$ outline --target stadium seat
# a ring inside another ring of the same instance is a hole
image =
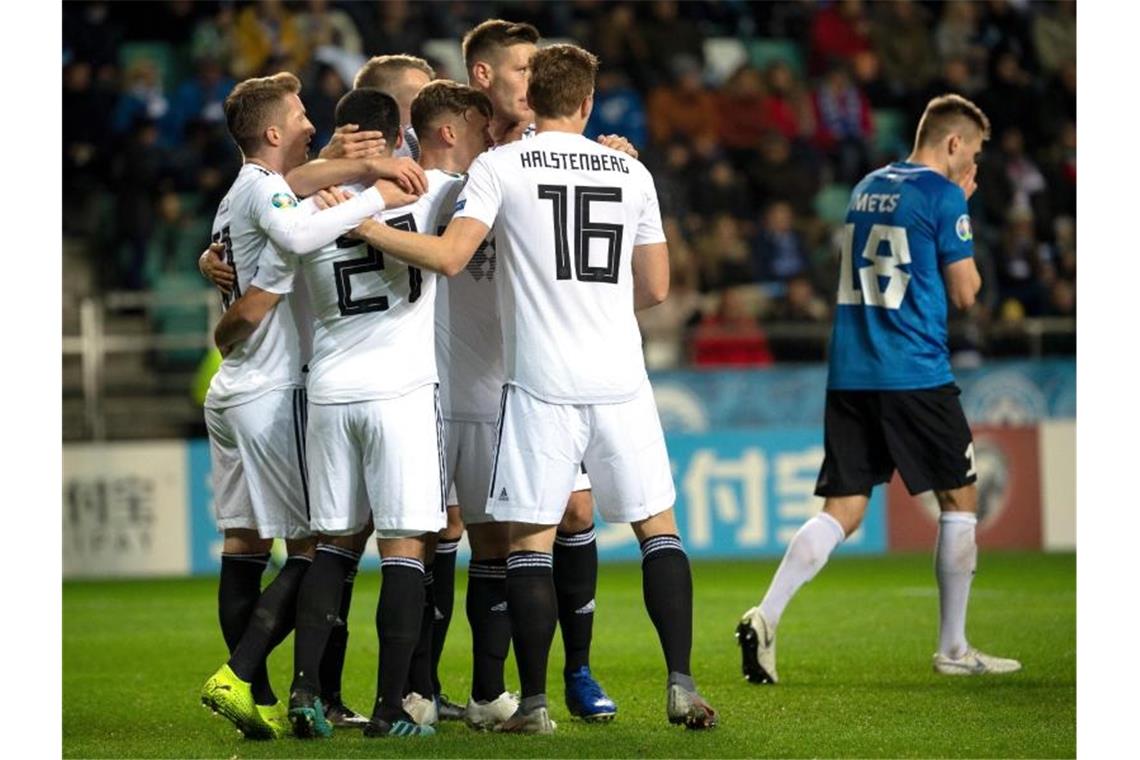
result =
[[[715,86],[719,86],[741,66],[749,62],[749,54],[742,41],[736,38],[726,37],[706,39],[703,44],[703,49],[705,60],[705,73],[708,83]]]
[[[777,39],[754,39],[749,44],[749,53],[752,64],[761,69],[776,61],[784,61],[797,75],[802,76],[804,72],[804,64],[802,52],[797,44],[789,40]]]
[[[904,159],[909,153],[908,142],[904,133],[906,126],[906,117],[903,112],[895,109],[875,109],[872,113],[874,129],[874,149],[881,162],[886,162]]]
[[[813,208],[820,219],[831,225],[842,224],[846,216],[847,208],[850,198],[851,188],[845,185],[833,184],[824,187],[819,191],[813,200]]]
[[[196,274],[168,272],[159,277],[154,286],[154,292],[159,300],[150,315],[155,333],[159,335],[201,335],[207,326],[207,307],[205,302],[196,304],[186,302],[185,296],[203,290],[202,278]],[[155,357],[161,365],[182,367],[189,369],[195,367],[202,357],[202,347],[159,350]]]

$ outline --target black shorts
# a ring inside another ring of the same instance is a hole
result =
[[[909,493],[916,494],[931,490],[952,490],[976,481],[972,436],[959,399],[961,391],[954,383],[935,388],[897,391],[828,390],[825,411],[825,455],[814,494],[823,497],[869,495],[874,485],[888,481],[897,467]]]

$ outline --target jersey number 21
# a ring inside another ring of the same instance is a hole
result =
[[[910,264],[911,258],[905,227],[876,224],[872,226],[858,261],[853,261],[854,224],[849,223],[844,226],[842,241],[838,301],[838,305],[863,305],[899,310],[912,276],[900,266]],[[881,243],[886,243],[887,255],[880,255],[879,251]],[[887,278],[886,287],[880,287],[880,278]]]

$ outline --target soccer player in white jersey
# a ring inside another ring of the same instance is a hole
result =
[[[553,45],[533,55],[527,98],[536,115],[537,136],[485,153],[473,163],[453,219],[441,237],[418,236],[367,219],[354,233],[410,264],[453,276],[462,270],[493,228],[499,257],[497,278],[507,374],[501,401],[498,445],[486,504],[494,519],[510,522],[510,551],[507,564],[507,602],[523,693],[519,709],[498,731],[548,734],[554,730],[546,705],[545,679],[549,650],[557,620],[557,603],[552,574],[552,549],[568,496],[583,461],[590,473],[598,508],[606,520],[630,522],[642,546],[645,605],[660,637],[667,667],[667,714],[669,721],[700,729],[716,725],[716,713],[699,694],[691,674],[692,588],[688,559],[680,543],[672,507],[675,495],[664,438],[644,364],[634,310],[662,302],[668,291],[668,253],[652,178],[638,161],[581,137],[592,107],[597,58],[574,45]]]
[[[435,78],[435,71],[424,58],[403,54],[391,54],[372,57],[358,71],[354,80],[353,88],[374,87],[392,96],[399,106],[401,141],[392,155],[410,157],[418,161],[420,156],[419,142],[412,124],[411,113],[411,104],[423,87]]]
[[[301,368],[305,357],[298,304],[287,302],[274,312],[238,347],[227,346],[221,367],[212,380],[204,406],[210,438],[216,521],[224,537],[218,613],[232,657],[203,687],[202,702],[233,721],[247,736],[268,737],[282,733],[283,706],[273,695],[264,671],[265,655],[294,625],[289,610],[312,556],[302,440],[305,403]],[[279,247],[292,250],[322,246],[386,204],[375,188],[339,208],[303,217],[281,173],[304,162],[313,130],[299,97],[300,82],[290,73],[242,81],[228,96],[224,106],[229,131],[243,154],[243,167],[217,211],[213,230],[236,274],[236,285],[224,305],[243,291],[292,289],[292,277],[262,265]],[[290,556],[285,567],[259,600],[260,578],[274,537],[286,538]]]
[[[431,735],[432,728],[415,724],[402,707],[403,689],[421,628],[425,598],[424,555],[428,540],[444,525],[442,422],[438,413],[434,348],[434,275],[392,260],[360,241],[343,238],[316,253],[299,258],[298,265],[312,295],[315,315],[314,352],[308,380],[311,419],[307,442],[312,488],[312,527],[322,534],[317,560],[299,600],[297,653],[289,713],[298,736],[328,735],[332,729],[321,718],[318,664],[337,609],[342,576],[356,566],[355,537],[376,525],[384,579],[377,618],[380,647],[377,702],[365,735]],[[387,223],[411,230],[433,230],[449,216],[463,181],[459,174],[488,143],[489,100],[468,87],[442,82],[433,85],[435,108],[424,125],[432,138],[424,158],[429,190],[416,204],[384,216]],[[397,134],[398,112],[394,99],[374,88],[360,88],[346,95],[337,106],[337,124],[351,122]]]

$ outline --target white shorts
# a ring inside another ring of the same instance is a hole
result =
[[[365,527],[371,514],[377,534],[387,538],[439,531],[446,525],[443,430],[436,385],[425,385],[397,398],[328,405],[310,404],[307,442],[314,532],[336,535],[354,534]]]
[[[458,507],[464,524],[475,524],[495,521],[487,512],[487,501],[490,477],[497,437],[497,424],[492,422],[481,422],[445,420],[445,437],[447,448],[447,474],[450,482],[447,503],[448,507]],[[580,467],[573,486],[573,491],[590,490],[592,485],[584,467]]]
[[[218,529],[256,529],[261,538],[303,538],[310,535],[309,506],[304,455],[305,391],[300,388],[285,388],[272,391],[245,403],[222,409],[205,408],[205,417],[210,443],[213,508]]]
[[[675,491],[663,433],[651,386],[647,380],[632,400],[614,404],[574,405],[545,403],[516,386],[507,386],[499,422],[500,432],[486,509],[496,520],[545,525],[559,524],[567,503],[583,465],[589,476],[597,509],[606,522],[637,522],[669,509],[675,502]]]

